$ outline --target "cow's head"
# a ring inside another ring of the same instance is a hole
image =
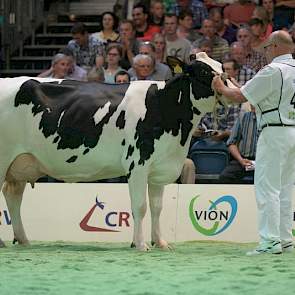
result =
[[[219,62],[214,60],[207,56],[206,52],[201,52],[196,54],[196,58],[188,65],[178,59],[174,57],[167,57],[167,62],[172,69],[175,74],[179,74],[181,73],[186,75],[190,77],[193,97],[197,101],[193,104],[199,108],[201,112],[212,112],[213,107],[216,102],[216,99],[219,99],[221,104],[227,104],[226,100],[222,97],[218,97],[212,88],[211,84],[215,73],[222,74],[222,66]]]

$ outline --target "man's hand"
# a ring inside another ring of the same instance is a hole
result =
[[[193,130],[193,135],[191,136],[196,137],[200,137],[204,135],[204,133],[205,129],[203,128],[198,128],[198,127]]]
[[[241,159],[243,160],[239,161],[242,166],[245,167],[249,166],[253,166],[253,165],[252,161],[248,159],[243,158]]]
[[[222,90],[223,90],[225,86],[223,80],[222,82],[221,76],[216,74],[212,81],[212,88],[216,90],[217,92],[222,94]]]

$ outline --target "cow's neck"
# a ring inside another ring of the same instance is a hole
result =
[[[150,85],[146,95],[146,105],[147,111],[144,119],[139,121],[136,128],[136,145],[140,150],[141,157],[140,162],[142,164],[150,157],[154,150],[155,139],[159,140],[164,133],[167,133],[176,138],[183,147],[188,145],[185,144],[190,140],[191,131],[193,127],[193,106],[191,100],[190,81],[188,77],[182,75],[169,80],[163,89],[159,89],[156,83]]]

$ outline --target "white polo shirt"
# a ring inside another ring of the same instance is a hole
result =
[[[259,129],[267,125],[295,125],[295,60],[293,59],[291,54],[286,54],[274,58],[272,62],[259,71],[256,75],[243,86],[241,88],[242,93],[251,104],[255,106]]]

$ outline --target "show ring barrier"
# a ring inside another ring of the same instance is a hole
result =
[[[132,242],[132,235],[133,221],[130,206],[130,202],[127,184],[92,184],[81,183],[75,184],[53,183],[37,183],[35,189],[26,188],[22,205],[22,213],[23,221],[29,240],[48,241],[62,241],[85,242],[93,241],[100,242]],[[161,217],[163,237],[171,242],[177,242],[193,240],[208,240],[242,242],[253,242],[258,241],[257,226],[257,214],[254,190],[254,185],[207,185],[203,184],[191,185],[181,185],[173,184],[166,186],[163,201],[163,209]],[[3,240],[13,240],[13,233],[9,215],[3,195],[0,194],[0,235]],[[150,242],[150,215],[148,210],[144,221],[145,239]]]

